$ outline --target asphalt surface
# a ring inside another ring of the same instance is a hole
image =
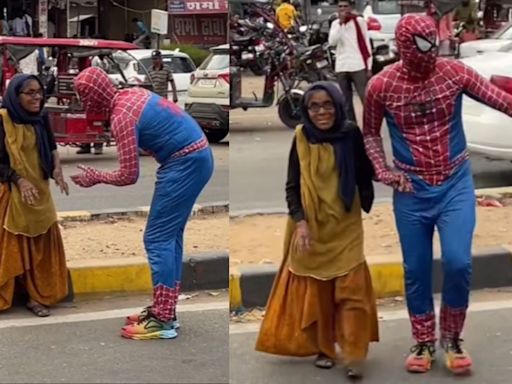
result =
[[[59,147],[59,151],[62,161],[64,173],[70,187],[70,196],[62,195],[52,183],[52,191],[55,203],[58,211],[117,209],[125,209],[146,206],[150,205],[154,187],[156,169],[158,165],[154,159],[148,156],[140,157],[140,178],[135,185],[124,187],[117,187],[100,184],[90,188],[80,188],[72,183],[69,177],[79,172],[77,165],[82,164],[102,170],[114,170],[119,168],[117,157],[116,147],[105,148],[103,155],[76,155],[76,148],[64,147]],[[210,203],[230,200],[228,187],[229,177],[229,141],[220,143],[211,145],[214,153],[215,169],[212,178],[199,197],[198,204]]]
[[[230,112],[230,214],[244,213],[256,210],[271,211],[278,211],[286,209],[284,186],[285,184],[289,151],[293,137],[293,130],[287,129],[280,121],[275,107],[260,109],[236,110]],[[475,184],[477,188],[502,187],[512,185],[512,163],[508,161],[493,161],[479,155],[472,155],[472,162]],[[382,201],[390,200],[392,195],[391,189],[376,182],[376,199]],[[383,126],[382,132],[388,161],[392,160],[390,142],[387,128]],[[361,115],[361,107],[359,101],[355,99],[356,114]]]
[[[213,383],[229,383],[228,331],[229,312],[226,292],[214,298],[204,294],[200,297],[185,301],[178,310],[181,327],[178,338],[171,340],[158,340],[136,341],[122,338],[119,333],[125,315],[131,313],[130,308],[147,306],[147,297],[106,297],[84,302],[79,300],[72,308],[61,307],[54,310],[52,316],[39,320],[21,307],[0,315],[0,383]],[[30,325],[29,321],[38,321],[38,325]]]
[[[456,378],[445,369],[442,351],[438,349],[437,356],[438,360],[432,371],[426,374],[409,374],[404,369],[404,361],[412,343],[409,333],[409,325],[406,312],[402,310],[386,313],[380,323],[380,342],[372,344],[363,382],[369,384],[435,384],[462,382],[466,384],[509,384],[511,371],[510,359],[512,354],[512,336],[509,331],[512,306],[509,301],[497,303],[483,303],[483,310],[469,313],[466,324],[465,335],[465,346],[475,362],[472,376]],[[254,351],[258,324],[250,324],[230,329],[230,382],[234,384],[259,384],[318,383],[329,384],[350,382],[344,375],[342,367],[338,366],[330,370],[321,370],[313,366],[313,358],[302,359],[272,356]]]

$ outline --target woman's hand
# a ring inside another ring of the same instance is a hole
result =
[[[310,250],[311,246],[311,238],[307,222],[304,220],[297,222],[294,237],[294,247],[298,253],[304,253]]]
[[[39,198],[39,193],[38,191],[32,183],[27,180],[23,178],[21,178],[17,181],[17,185],[19,190],[21,194],[22,200],[25,203],[29,205],[34,205]]]
[[[69,193],[69,187],[67,183],[64,179],[62,168],[63,167],[57,166],[59,167],[56,167],[53,173],[53,178],[55,181],[56,185],[60,188],[60,193],[65,193],[68,197]]]

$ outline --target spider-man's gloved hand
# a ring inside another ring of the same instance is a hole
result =
[[[389,186],[401,192],[414,192],[411,180],[408,175],[402,172],[398,171],[385,170],[378,173],[377,176],[378,180],[384,184]]]

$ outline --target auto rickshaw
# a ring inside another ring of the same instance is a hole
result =
[[[40,48],[47,50],[47,57],[51,57],[45,69],[39,72],[39,76],[45,86],[47,97],[46,107],[57,144],[77,147],[82,144],[99,143],[109,145],[113,144],[108,123],[108,117],[104,114],[98,114],[86,113],[75,92],[73,85],[73,80],[79,72],[92,65],[93,58],[97,56],[105,57],[108,64],[107,74],[118,87],[141,86],[151,90],[153,86],[146,68],[135,58],[129,54],[128,50],[139,49],[135,44],[125,42],[102,40],[51,38],[9,37],[0,37],[0,95],[4,94],[11,78],[16,74],[22,72],[23,60],[31,60]],[[134,64],[138,66],[139,73],[144,72],[143,76],[127,79],[122,69]]]

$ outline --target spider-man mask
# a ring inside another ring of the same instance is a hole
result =
[[[396,28],[396,42],[401,58],[403,67],[411,76],[424,78],[434,71],[438,53],[437,30],[434,20],[431,17],[423,15],[405,15],[399,22]]]

